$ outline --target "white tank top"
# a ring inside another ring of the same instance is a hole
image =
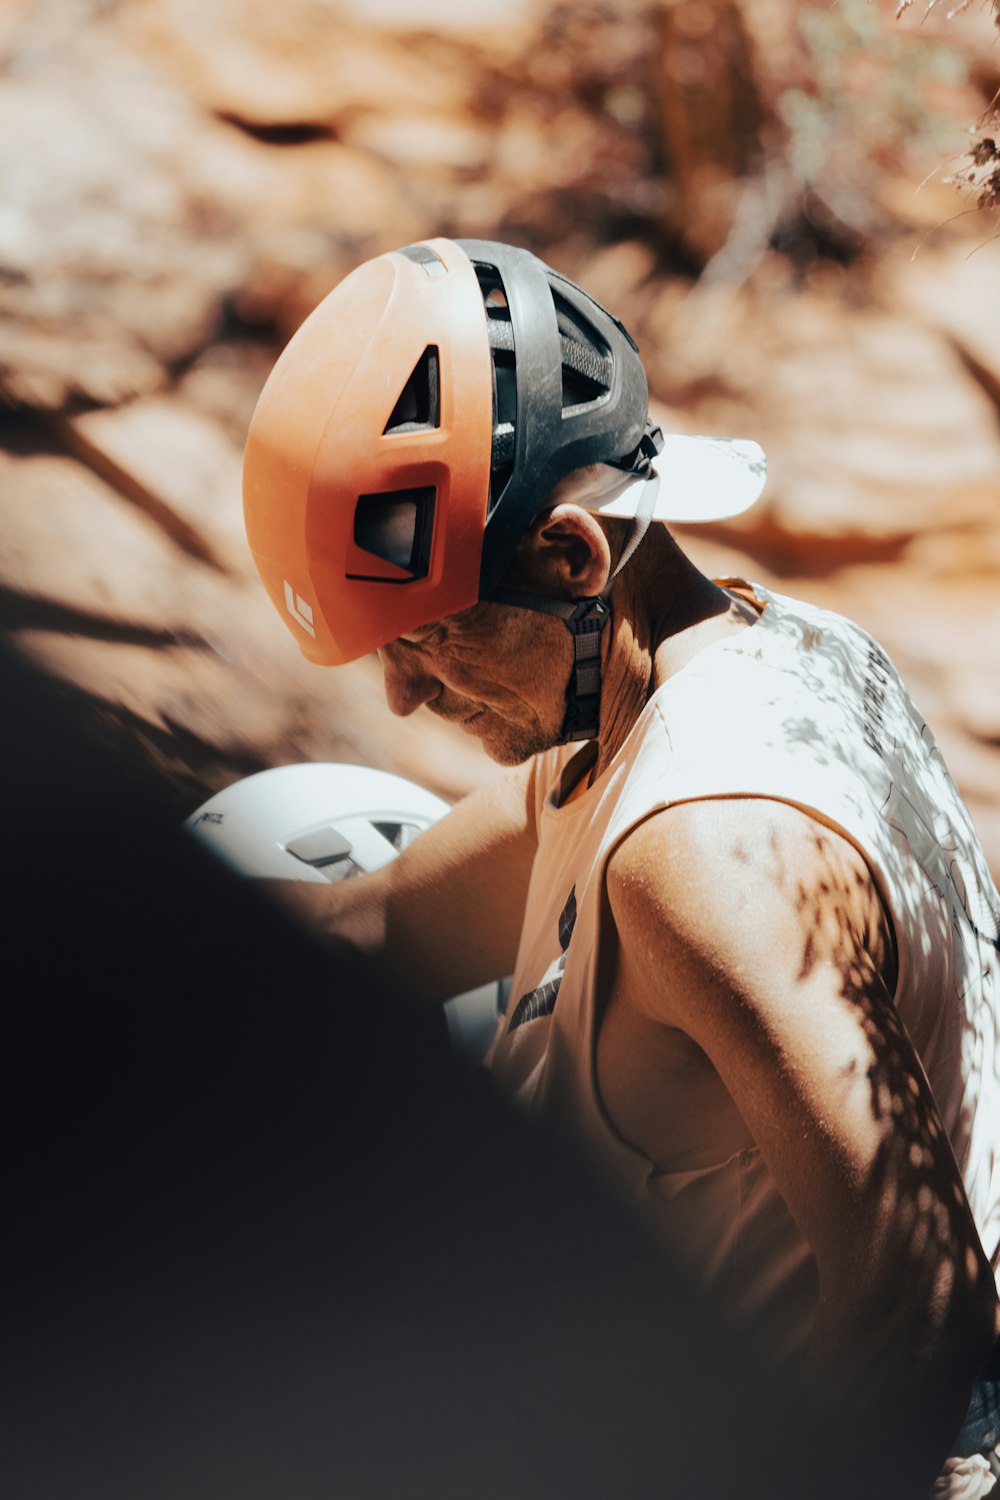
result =
[[[594,784],[566,803],[562,798],[591,756],[565,747],[539,757],[535,773],[538,844],[508,1009],[488,1059],[495,1078],[529,1113],[574,1134],[700,1284],[733,1313],[765,1328],[768,1345],[786,1355],[804,1344],[818,1299],[814,1261],[758,1151],[750,1148],[708,1167],[683,1169],[684,1121],[679,1121],[679,1154],[667,1165],[652,1160],[619,1137],[603,1109],[596,1085],[596,991],[605,864],[614,845],[653,810],[689,799],[747,794],[792,803],[847,837],[865,856],[892,920],[900,959],[895,1005],[924,1064],[955,1153],[988,1257],[1000,1241],[1000,1092],[996,1033],[1000,966],[1000,902],[964,805],[928,730],[883,650],[846,618],[755,588],[763,612],[753,626],[706,647],[649,699],[615,759]]]

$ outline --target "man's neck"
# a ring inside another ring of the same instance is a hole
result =
[[[612,592],[612,618],[605,633],[601,714],[598,755],[592,775],[595,780],[617,754],[651,694],[713,641],[742,631],[758,617],[752,606],[708,579],[669,541],[669,551],[661,549],[660,566],[650,550],[630,579],[625,571]]]

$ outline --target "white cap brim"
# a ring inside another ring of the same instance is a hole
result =
[[[730,518],[744,513],[758,500],[766,481],[766,458],[760,445],[753,440],[672,434],[665,436],[663,449],[651,463],[659,482],[652,518],[663,522],[702,523]],[[630,518],[636,515],[648,475],[623,473],[602,465],[591,479],[574,479],[573,488],[561,497],[601,516]]]

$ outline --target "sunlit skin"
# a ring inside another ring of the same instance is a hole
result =
[[[969,1390],[998,1330],[996,1294],[947,1139],[918,1060],[893,1004],[897,961],[892,927],[865,862],[853,845],[794,806],[743,796],[687,803],[655,813],[627,834],[608,860],[604,976],[594,1060],[597,1091],[613,1131],[666,1169],[694,1168],[757,1145],[816,1259],[820,1300],[807,1363],[823,1396],[879,1434],[906,1433],[897,1474],[918,1494],[927,1488],[962,1419]],[[558,618],[485,602],[392,642],[380,651],[389,708],[405,716],[423,707],[462,726],[509,772],[474,794],[381,872],[330,888],[302,887],[310,919],[366,981],[400,987],[425,1006],[513,971],[536,844],[532,756],[558,742],[573,654],[570,635]],[[612,761],[650,694],[714,640],[753,628],[758,613],[750,603],[702,576],[661,526],[654,526],[611,590],[612,616],[602,636],[603,691],[594,776]],[[572,482],[533,525],[508,584],[561,598],[590,596],[604,590],[628,526],[603,523],[572,501]],[[696,1138],[689,1126],[711,1120],[711,1136]]]
[[[524,671],[526,661],[534,662],[538,627],[518,611],[486,602],[392,642],[379,650],[388,705],[393,712],[404,717],[422,707],[476,736],[492,759],[503,765],[515,765],[557,742],[563,711],[553,656],[561,660],[563,625],[553,620],[551,650],[538,671]]]
[[[379,650],[388,706],[403,717],[423,706],[478,737],[487,753],[501,765],[515,765],[559,743],[573,658],[572,638],[560,620],[534,611],[487,602],[409,633]],[[656,526],[643,544],[642,561],[634,560],[613,585],[613,615],[602,639],[603,684],[598,772],[615,755],[652,689],[655,643],[663,647],[662,676],[675,669],[702,643],[752,622],[749,607],[702,577],[673,545],[665,529]],[[590,597],[605,588],[627,524],[608,525],[566,500],[546,510],[536,522],[508,580],[512,586],[560,598]],[[628,598],[649,571],[674,586],[666,592],[659,616],[641,630]],[[573,494],[565,482],[560,492]]]

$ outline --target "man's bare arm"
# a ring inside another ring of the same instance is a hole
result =
[[[336,952],[346,972],[358,980],[373,982],[421,1002],[436,1003],[488,981],[504,977],[513,967],[536,844],[533,799],[533,764],[529,761],[473,793],[381,870],[327,886],[281,881],[265,882],[272,894]]]
[[[892,940],[868,871],[854,847],[795,808],[766,801],[733,799],[681,805],[657,814],[632,833],[608,862],[608,891],[619,934],[624,992],[650,1018],[686,1031],[707,1053],[742,1114],[817,1261],[822,1299],[812,1341],[812,1362],[822,1395],[874,1430],[907,1428],[926,1455],[929,1479],[961,1422],[970,1386],[996,1335],[996,1298],[959,1175],[919,1061],[892,1005]]]

